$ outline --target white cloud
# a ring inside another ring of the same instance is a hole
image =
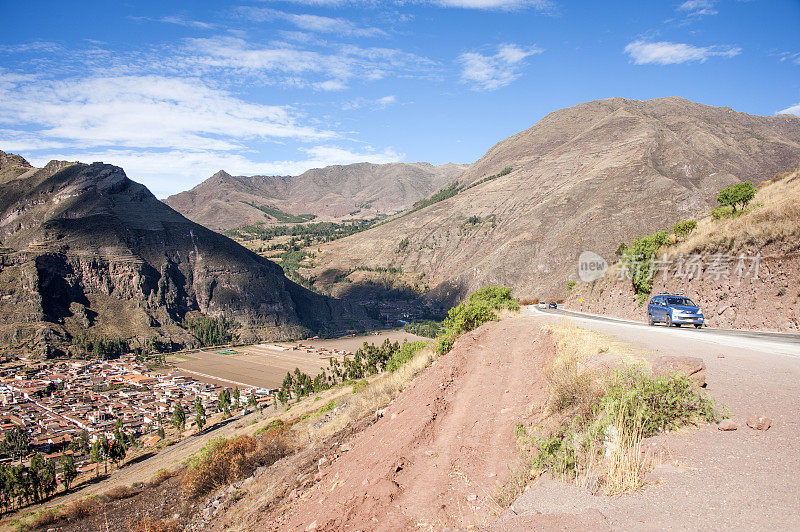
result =
[[[0,85],[0,124],[38,136],[42,144],[64,142],[77,147],[117,146],[121,147],[226,150],[239,149],[244,139],[296,139],[307,141],[333,137],[334,133],[298,123],[299,119],[291,108],[248,103],[223,90],[211,88],[199,80],[153,76],[120,76],[116,77],[9,83]]]
[[[531,55],[543,53],[543,49],[534,46],[524,47],[514,44],[504,44],[498,47],[496,55],[486,55],[476,52],[467,52],[460,55],[458,60],[462,67],[462,81],[472,84],[476,89],[487,90],[493,90],[508,85],[519,77],[521,67],[525,59]]]
[[[703,62],[713,56],[726,57],[733,57],[741,53],[741,49],[728,46],[718,46],[698,47],[687,44],[662,41],[658,42],[649,42],[638,40],[628,44],[624,50],[636,65],[649,64],[657,64],[661,65],[676,64],[695,61]]]
[[[800,65],[800,52],[780,52],[775,54],[770,54],[778,57],[780,62],[784,62],[788,61],[796,65]]]
[[[685,13],[691,17],[698,17],[718,14],[718,12],[715,8],[717,0],[687,0],[678,6],[677,11]]]
[[[268,8],[260,8],[245,6],[236,7],[235,13],[242,17],[255,22],[268,22],[278,20],[286,21],[302,30],[321,33],[336,33],[340,35],[359,37],[370,37],[387,35],[383,30],[373,27],[361,27],[349,20],[342,18],[335,18],[309,14],[295,14]]]
[[[394,95],[388,95],[373,100],[373,99],[358,98],[345,102],[342,106],[342,110],[355,110],[365,108],[373,110],[381,110],[397,103],[397,97]]]
[[[800,103],[798,103],[794,105],[780,111],[776,112],[776,114],[791,114],[800,116]]]

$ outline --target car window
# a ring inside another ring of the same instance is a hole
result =
[[[692,300],[688,298],[684,297],[668,297],[667,300],[668,304],[672,305],[687,306],[696,306]]]

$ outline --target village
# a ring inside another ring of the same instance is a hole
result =
[[[165,438],[165,429],[177,432],[203,428],[197,426],[197,419],[209,416],[221,409],[220,399],[223,395],[237,401],[231,408],[246,404],[250,407],[263,406],[270,401],[269,390],[256,387],[235,388],[233,395],[224,387],[199,381],[172,369],[163,372],[151,371],[130,354],[111,361],[91,360],[29,361],[22,360],[0,369],[0,440],[3,444],[3,457],[0,463],[11,462],[14,453],[7,453],[9,434],[19,428],[27,437],[27,451],[41,453],[45,459],[58,459],[68,453],[74,457],[78,473],[93,471],[100,463],[92,463],[90,449],[93,442],[103,440],[111,442],[121,438],[127,440],[119,443],[141,447],[154,447]],[[174,415],[178,406],[183,413],[184,426],[175,427]]]

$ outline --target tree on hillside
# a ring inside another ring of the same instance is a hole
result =
[[[14,459],[18,459],[28,454],[29,450],[29,436],[27,432],[24,428],[15,425],[10,432],[6,433],[5,438],[0,446],[4,454],[8,454]]]
[[[85,428],[81,430],[80,436],[81,450],[81,454],[84,454],[88,452],[90,443],[89,442],[89,436],[88,432]]]
[[[172,418],[171,420],[173,425],[175,426],[179,433],[179,437],[185,428],[186,420],[186,415],[184,410],[181,404],[177,403],[174,408]]]
[[[119,469],[121,463],[124,459],[126,455],[126,449],[123,443],[119,440],[115,440],[109,447],[109,457]]]
[[[71,483],[77,476],[77,471],[73,456],[71,455],[63,455],[61,459],[61,464],[63,479],[64,487],[64,491],[68,491]]]
[[[756,190],[753,184],[749,182],[743,182],[725,188],[721,190],[717,198],[718,203],[722,206],[731,206],[734,213],[737,211],[737,205],[741,203],[741,208],[744,209],[748,203],[755,197]]]
[[[104,474],[107,474],[108,470],[107,469],[107,459],[109,455],[110,444],[104,432],[101,436],[99,441],[100,445],[101,456],[103,461],[104,469]]]
[[[56,462],[51,458],[46,460],[41,476],[41,490],[46,497],[50,497],[55,491],[57,486],[56,469]]]
[[[237,385],[234,389],[232,397],[233,407],[234,405],[234,410],[238,410],[240,403],[240,391]]]
[[[30,486],[31,493],[35,502],[40,500],[42,493],[42,482],[44,473],[45,463],[43,457],[39,454],[35,452],[30,461],[30,465],[28,469],[28,482]]]
[[[96,476],[99,477],[99,466],[102,459],[102,453],[101,446],[99,440],[95,440],[92,444],[91,449],[91,462],[96,464]]]
[[[199,397],[195,399],[194,405],[196,412],[195,423],[197,426],[198,433],[202,430],[206,422],[206,414],[202,403]]]

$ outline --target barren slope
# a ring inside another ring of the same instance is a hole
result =
[[[520,296],[563,296],[566,282],[576,277],[577,257],[585,249],[610,257],[620,243],[710,210],[720,188],[743,179],[754,180],[796,167],[800,162],[800,117],[785,115],[770,117],[754,116],[674,98],[640,101],[617,98],[592,102],[551,113],[533,127],[494,146],[459,179],[467,185],[511,167],[511,173],[462,191],[453,197],[364,232],[327,244],[317,258],[318,274],[329,267],[347,271],[359,265],[400,267],[405,271],[425,274],[427,283],[439,288],[439,297],[458,296],[487,283],[512,285]],[[481,219],[476,224],[467,220],[475,215]],[[407,246],[398,245],[407,238]]]
[[[435,530],[448,526],[488,523],[499,508],[492,500],[498,483],[506,482],[518,458],[518,449],[515,438],[515,424],[529,415],[529,410],[545,400],[541,365],[553,352],[553,342],[530,325],[530,321],[514,318],[488,324],[459,338],[452,351],[425,370],[385,411],[382,418],[341,447],[348,450],[328,467],[321,468],[322,479],[297,499],[262,512],[250,512],[244,521],[238,508],[222,516],[214,528],[245,530],[303,530],[314,521],[318,530],[410,530],[419,526]]]
[[[427,196],[453,181],[466,169],[468,165],[449,164],[434,166],[427,163],[394,163],[384,164],[359,163],[343,166],[339,165],[310,170],[298,176],[233,176],[221,171],[192,189],[169,197],[165,202],[188,218],[214,230],[230,229],[257,222],[270,222],[271,218],[252,205],[276,207],[291,214],[313,214],[323,219],[332,219],[353,216],[368,218],[381,214],[394,213],[410,206],[416,201]]]

